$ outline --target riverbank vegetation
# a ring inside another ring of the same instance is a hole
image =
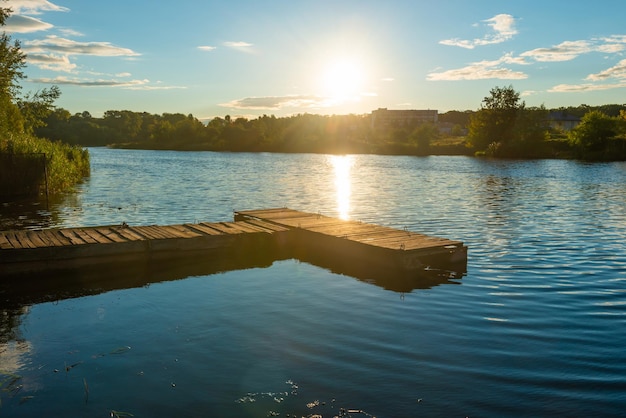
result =
[[[72,115],[65,109],[56,109],[45,119],[46,125],[35,129],[38,135],[83,146],[111,146],[125,148],[147,149],[198,150],[245,152],[364,153],[398,155],[478,155],[506,158],[581,158],[602,160],[626,159],[624,150],[626,105],[586,106],[552,109],[526,107],[512,87],[495,87],[478,111],[452,111],[438,115],[438,123],[421,123],[413,121],[375,126],[370,115],[327,115],[301,114],[281,118],[265,115],[251,120],[246,118],[216,117],[205,124],[192,115],[164,113],[160,115],[124,110],[106,111],[102,117],[94,117],[87,111]],[[560,127],[551,116],[556,114],[564,115],[580,124],[567,128]]]
[[[45,189],[47,193],[58,193],[69,189],[89,174],[89,153],[80,147],[58,141],[54,142],[35,136],[35,130],[45,126],[45,120],[54,108],[54,102],[61,93],[56,86],[30,94],[20,95],[19,80],[26,78],[23,72],[26,57],[22,50],[18,41],[14,41],[3,31],[0,35],[0,198],[12,198],[29,195],[35,195]],[[0,7],[0,26],[3,26],[10,13],[9,9]]]

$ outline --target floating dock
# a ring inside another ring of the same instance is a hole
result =
[[[272,260],[294,258],[356,276],[358,270],[388,272],[392,270],[410,272],[428,269],[445,269],[465,273],[468,249],[462,242],[351,220],[345,220],[285,208],[236,211],[232,222],[182,224],[162,226],[131,226],[126,224],[95,227],[9,231],[0,231],[0,280],[5,276],[30,275],[58,270],[68,270],[87,267],[112,268],[118,263],[132,263],[139,259],[161,264],[182,259],[187,261],[210,256],[236,259],[254,265],[254,260]]]

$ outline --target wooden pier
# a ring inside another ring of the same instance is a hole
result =
[[[65,271],[88,267],[109,269],[120,263],[133,263],[139,259],[162,265],[182,259],[187,261],[209,257],[237,259],[243,265],[268,262],[272,260],[294,258],[353,275],[362,270],[384,274],[392,270],[410,272],[433,268],[466,272],[467,248],[462,242],[419,234],[414,232],[348,220],[342,220],[312,213],[307,213],[285,208],[234,212],[234,222],[184,224],[163,226],[131,226],[126,224],[95,227],[10,231],[0,231],[0,277],[30,275],[58,270]]]

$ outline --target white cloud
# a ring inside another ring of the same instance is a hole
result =
[[[612,67],[595,74],[591,74],[586,77],[586,80],[595,81],[600,81],[612,78],[626,80],[626,58]]]
[[[62,34],[62,35],[67,36],[81,37],[85,35],[84,34],[75,30],[67,28],[61,28],[57,30]]]
[[[216,49],[216,47],[214,46],[198,46],[197,48],[203,51],[212,51]]]
[[[439,41],[439,43],[445,45],[463,47],[461,48],[472,49],[479,46],[502,43],[510,39],[519,32],[515,28],[516,21],[514,17],[508,14],[499,14],[491,18],[483,21],[494,31],[494,33],[488,34],[481,38],[470,40],[464,40],[456,38]]]
[[[28,41],[24,43],[23,50],[27,53],[49,53],[53,52],[68,55],[76,55],[113,56],[138,56],[141,55],[127,48],[118,47],[113,45],[108,42],[79,42],[51,35],[44,39]]]
[[[12,0],[8,6],[12,9],[14,14],[40,14],[45,11],[53,11],[66,12],[70,10],[68,8],[56,5],[46,0]]]
[[[114,78],[108,79],[92,79],[72,78],[60,76],[53,78],[45,78],[29,79],[31,82],[38,83],[62,85],[68,85],[82,87],[116,87],[131,90],[161,90],[184,89],[187,87],[177,86],[166,86],[151,84],[150,80],[145,79],[141,80],[137,79],[131,80],[119,80]]]
[[[253,46],[253,44],[241,41],[231,42],[233,41],[227,41],[229,42],[224,42],[224,46],[230,47],[233,48],[244,48]]]
[[[547,48],[539,48],[522,53],[520,56],[525,57],[529,57],[540,62],[555,62],[572,60],[583,54],[589,53],[594,50],[594,46],[590,41],[580,40],[578,41],[566,41],[554,46]]]
[[[150,80],[137,80],[121,81],[114,79],[104,79],[92,80],[76,78],[70,78],[62,76],[59,76],[54,78],[40,78],[31,80],[32,82],[62,85],[70,85],[92,87],[124,87],[139,86],[148,84]]]
[[[219,104],[220,106],[235,109],[273,110],[289,107],[294,108],[315,108],[328,107],[340,104],[336,99],[314,95],[288,95],[284,96],[246,97],[248,98],[237,99],[230,102]]]
[[[252,52],[252,48],[253,44],[247,42],[241,41],[228,41],[223,43],[223,46],[244,52]]]
[[[69,58],[66,56],[60,56],[49,54],[27,54],[27,62],[45,70],[68,72],[72,72],[77,66],[69,61]]]
[[[548,92],[555,93],[560,93],[583,92],[598,91],[609,90],[619,88],[626,88],[626,80],[625,82],[610,84],[595,84],[591,83],[577,84],[562,84],[555,86],[548,90]]]
[[[4,28],[7,33],[28,33],[47,30],[54,26],[35,18],[21,15],[11,15],[7,20]]]
[[[502,66],[504,64],[519,64],[517,65],[529,64],[522,58],[514,57],[509,53],[497,60],[491,61],[485,60],[473,63],[467,66],[461,68],[438,72],[432,72],[427,75],[427,80],[434,81],[447,81],[470,80],[495,79],[511,80],[514,79],[524,79],[528,78],[527,74],[509,69]]]

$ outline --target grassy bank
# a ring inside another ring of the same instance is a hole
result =
[[[45,184],[41,184],[42,177],[34,174],[26,178],[21,173],[30,173],[34,170],[40,170],[38,162],[45,156],[45,166],[41,164],[47,172],[47,186],[50,193],[59,193],[70,189],[90,173],[89,151],[80,147],[69,145],[59,142],[54,142],[24,134],[13,134],[9,133],[0,136],[0,152],[6,156],[21,156],[20,160],[14,159],[13,165],[0,167],[0,190],[14,190],[18,187],[17,194],[32,194],[32,190],[44,190]]]

